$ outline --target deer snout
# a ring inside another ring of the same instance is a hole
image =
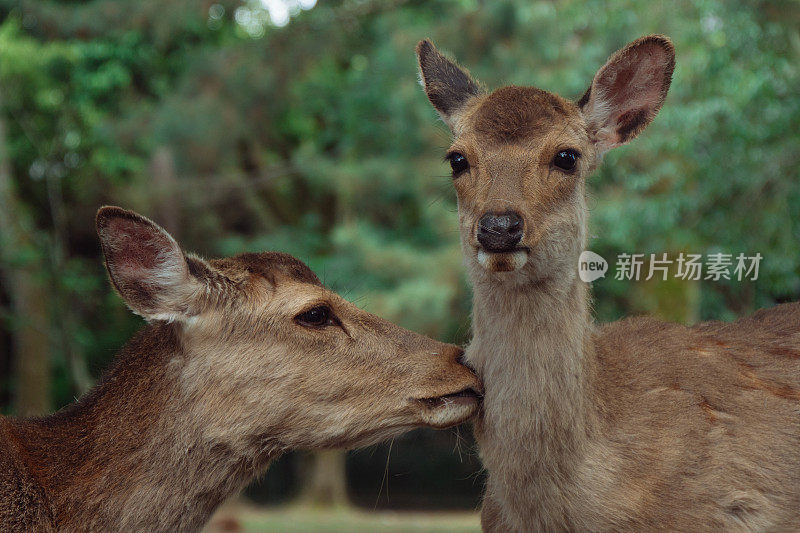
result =
[[[460,353],[456,358],[456,363],[466,368],[475,375],[477,373],[475,368],[467,361],[464,350],[459,349]]]
[[[484,390],[482,384],[472,369],[463,363],[463,350],[453,345],[443,345],[437,353],[434,375],[429,375],[427,388],[429,392],[425,392],[415,398],[413,405],[417,405],[417,413],[421,418],[422,424],[438,428],[446,428],[465,421],[476,413],[479,407]]]
[[[449,355],[449,359],[458,367],[460,367],[460,373],[467,379],[464,388],[470,390],[478,395],[483,395],[483,386],[479,379],[477,378],[476,371],[466,360],[464,350],[454,345],[449,345],[447,354]]]
[[[503,213],[485,213],[480,219],[478,223],[477,234],[477,239],[480,244],[486,251],[496,253],[505,253],[512,252],[522,239],[524,228],[524,224],[523,219],[520,214],[514,211],[507,211]]]

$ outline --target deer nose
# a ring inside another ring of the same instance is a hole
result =
[[[522,238],[524,225],[522,217],[517,213],[513,211],[509,211],[500,214],[494,213],[487,213],[482,216],[478,223],[477,240],[486,251],[491,252],[509,252],[513,250]]]
[[[462,349],[460,353],[461,354],[457,357],[456,361],[458,364],[467,368],[474,373],[475,373],[475,368],[467,361],[464,353]]]

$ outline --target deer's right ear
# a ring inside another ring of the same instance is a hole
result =
[[[589,134],[599,154],[627,142],[639,134],[655,117],[664,102],[670,85],[675,63],[675,50],[669,38],[661,35],[651,35],[634,41],[613,55],[596,74],[589,88],[577,103],[586,120]]]
[[[428,39],[418,43],[416,50],[422,83],[428,98],[434,107],[451,130],[455,129],[459,112],[468,100],[483,93],[483,89],[475,82],[465,70],[443,56]]]
[[[205,280],[194,274],[204,270],[202,260],[185,256],[176,242],[167,232],[145,217],[118,207],[107,206],[101,208],[96,214],[96,227],[102,246],[106,267],[113,285],[131,310],[149,320],[183,320],[198,313],[208,287]],[[191,261],[199,263],[192,268]]]

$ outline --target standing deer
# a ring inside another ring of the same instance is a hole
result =
[[[361,446],[390,438],[417,426],[447,427],[464,421],[476,411],[480,386],[473,373],[459,363],[462,350],[400,328],[360,309],[325,288],[307,265],[283,253],[251,253],[209,261],[184,254],[169,234],[145,217],[116,207],[104,207],[98,211],[97,226],[111,282],[130,308],[151,322],[123,348],[112,368],[91,392],[61,411],[40,419],[0,418],[0,531],[181,531],[198,529],[225,498],[236,492],[285,450]]]
[[[800,307],[795,303],[764,310],[730,324],[711,322],[689,327],[640,317],[598,327],[591,319],[588,287],[577,276],[578,258],[586,243],[587,217],[584,180],[597,167],[604,152],[631,140],[653,120],[666,98],[674,66],[674,50],[669,38],[655,35],[639,39],[613,55],[595,75],[587,92],[575,102],[534,87],[509,86],[487,93],[465,71],[439,53],[430,41],[419,42],[417,52],[423,84],[429,100],[455,135],[448,154],[457,195],[461,243],[474,292],[472,341],[465,355],[485,384],[485,398],[474,428],[488,476],[481,522],[485,531],[641,531],[658,530],[777,531],[800,530]]]

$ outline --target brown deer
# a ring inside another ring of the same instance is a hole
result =
[[[485,384],[485,397],[474,428],[488,475],[481,520],[485,531],[639,531],[660,530],[777,531],[800,530],[800,307],[796,304],[781,305],[729,324],[714,322],[689,327],[638,317],[599,327],[592,322],[588,286],[578,278],[578,258],[586,243],[587,213],[584,181],[599,164],[603,153],[632,139],[652,121],[666,98],[674,66],[674,50],[669,38],[655,35],[639,39],[613,55],[595,75],[587,92],[575,102],[534,87],[507,86],[488,93],[457,65],[440,54],[428,40],[418,44],[417,53],[426,95],[455,135],[448,154],[457,196],[461,242],[474,292],[472,341],[465,355]]]
[[[325,288],[305,263],[283,253],[250,253],[210,261],[184,254],[169,234],[145,217],[116,207],[99,209],[97,226],[111,282],[130,308],[150,321],[122,350],[115,363],[93,390],[58,413],[39,419],[0,418],[0,531],[178,531],[199,529],[222,500],[239,490],[285,450],[362,446],[390,438],[417,426],[447,427],[464,421],[477,410],[480,385],[473,373],[459,363],[462,350],[403,329],[359,309]]]

